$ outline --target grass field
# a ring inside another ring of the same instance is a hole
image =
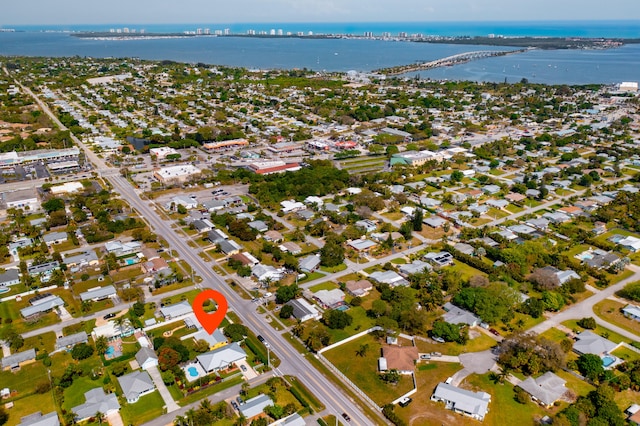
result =
[[[125,404],[121,407],[120,412],[125,424],[130,425],[139,425],[158,417],[163,414],[164,401],[157,390],[152,393],[141,397],[138,402],[131,404]]]
[[[326,328],[331,336],[331,343],[337,342],[367,329],[373,326],[375,322],[374,320],[366,315],[366,310],[362,306],[352,307],[346,311],[353,319],[352,324],[342,330]]]
[[[40,411],[44,414],[54,411],[56,408],[51,391],[44,394],[35,394],[13,401],[14,405],[8,412],[9,414],[9,419],[5,426],[14,426],[21,423],[21,417]]]
[[[327,282],[321,283],[315,285],[310,287],[309,290],[314,293],[319,291],[322,290],[330,290],[338,288],[338,287],[335,283],[328,281]]]
[[[630,332],[640,336],[640,322],[634,320],[626,317],[622,314],[621,309],[627,305],[616,301],[606,299],[593,306],[594,313],[601,318]]]
[[[381,406],[390,402],[412,389],[413,385],[411,378],[407,376],[402,376],[398,384],[394,385],[386,384],[380,379],[377,371],[378,359],[380,356],[382,345],[369,334],[360,338],[323,353],[323,355],[374,401]],[[363,357],[356,357],[356,351],[364,344],[368,344],[368,349]]]

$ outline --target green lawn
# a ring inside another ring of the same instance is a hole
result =
[[[455,260],[453,265],[448,268],[454,271],[459,275],[462,280],[465,281],[476,275],[486,276],[487,275],[483,272],[474,268],[471,266],[457,260]]]
[[[411,378],[407,376],[402,376],[398,385],[390,385],[383,382],[379,377],[377,370],[377,362],[381,352],[382,345],[369,334],[360,338],[323,353],[328,360],[342,372],[364,392],[380,406],[388,403],[412,389],[413,385]],[[356,357],[356,351],[364,344],[368,344],[368,349],[363,357]]]
[[[125,424],[130,425],[139,425],[154,419],[163,414],[164,401],[157,390],[152,393],[141,397],[138,402],[131,404],[125,404],[121,407],[120,412]]]
[[[640,353],[637,352],[626,347],[620,347],[612,352],[612,354],[626,361],[635,361],[640,359]]]
[[[64,400],[62,407],[67,410],[71,410],[71,408],[85,403],[85,392],[95,388],[102,388],[102,378],[98,378],[98,380],[92,380],[90,377],[82,376],[75,378],[72,385],[64,390]]]
[[[596,334],[602,336],[615,343],[623,342],[630,343],[631,341],[625,337],[615,332],[605,328],[599,325],[598,324],[595,330],[589,330]],[[562,322],[562,324],[573,330],[577,330],[584,331],[584,329],[576,324],[578,320],[570,320]]]
[[[27,397],[20,398],[13,401],[14,406],[9,410],[7,410],[9,414],[9,419],[5,426],[14,426],[21,423],[21,417],[40,411],[43,413],[48,413],[56,410],[55,404],[51,392],[48,392],[44,394],[34,394]],[[3,404],[8,401],[6,399]]]
[[[594,305],[593,310],[596,315],[605,320],[630,332],[640,336],[640,322],[634,320],[626,317],[622,314],[621,309],[627,305],[616,301],[606,299]]]
[[[494,384],[489,378],[489,374],[481,375],[473,374],[465,380],[462,387],[470,388],[476,391],[480,390],[491,394],[491,402],[489,406],[489,411],[485,418],[483,424],[488,425],[535,425],[534,416],[540,418],[549,413],[535,403],[530,401],[525,404],[518,403],[514,398],[514,386],[509,383],[499,384]]]
[[[24,339],[24,348],[34,348],[37,352],[39,351],[52,352],[55,348],[56,334],[52,331],[50,332],[44,333]]]
[[[352,307],[346,311],[353,319],[352,324],[342,330],[334,330],[327,327],[327,330],[331,336],[331,343],[337,342],[367,329],[371,327],[375,324],[374,320],[366,315],[366,311],[361,305],[356,307]]]
[[[346,264],[343,263],[334,267],[329,267],[321,266],[321,270],[328,273],[333,273],[340,272],[346,269],[348,269],[347,268]]]
[[[338,288],[338,287],[339,286],[332,282],[328,281],[327,282],[321,283],[310,287],[309,290],[314,293],[319,291],[322,290],[330,290]]]

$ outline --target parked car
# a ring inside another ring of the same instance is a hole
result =
[[[432,339],[433,340],[436,342],[441,343],[445,343],[445,340],[441,337],[437,336],[433,336]]]
[[[245,365],[241,365],[240,367],[242,371],[242,372],[246,372],[247,371],[247,367]]]
[[[231,401],[231,404],[234,409],[238,411],[239,411],[239,407],[237,403],[235,401]]]
[[[402,407],[405,407],[411,403],[412,401],[413,400],[409,397],[404,397],[399,401],[399,405]]]
[[[236,399],[237,403],[240,405],[244,404],[244,400],[240,397],[238,396]]]
[[[420,359],[423,360],[427,360],[431,359],[431,355],[429,354],[420,354]]]
[[[495,329],[494,328],[490,328],[489,331],[496,336],[500,336],[500,333]]]
[[[117,315],[114,313],[110,313],[105,315],[104,314],[103,319],[107,320],[115,317]]]

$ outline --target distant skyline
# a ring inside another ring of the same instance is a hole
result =
[[[11,2],[4,5],[0,19],[0,27],[27,25],[138,24],[183,24],[283,23],[306,22],[310,23],[371,22],[523,21],[574,20],[640,20],[640,8],[637,0],[412,0],[284,0],[236,0],[228,2],[215,2],[211,0],[112,0],[108,2],[88,0],[31,0],[27,2]]]

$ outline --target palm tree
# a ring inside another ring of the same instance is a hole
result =
[[[101,425],[104,417],[104,414],[99,411],[97,411],[94,416],[99,422],[100,426]]]

